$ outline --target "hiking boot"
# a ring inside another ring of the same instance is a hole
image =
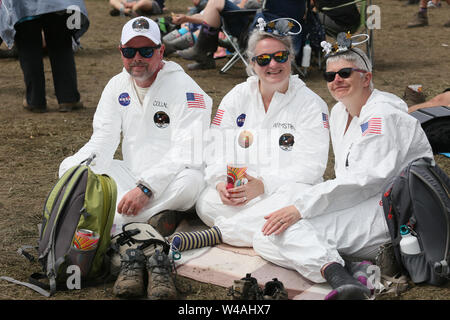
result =
[[[375,263],[380,269],[381,275],[385,275],[391,277],[393,277],[401,273],[401,267],[397,260],[395,256],[394,248],[391,242],[389,242],[384,244],[379,247],[378,252],[375,258]]]
[[[415,89],[413,85],[412,86],[408,86],[406,87],[404,92],[403,99],[407,104],[409,106],[422,103],[426,101],[425,96],[421,89]]]
[[[231,295],[233,298],[233,300],[263,300],[262,294],[263,294],[261,289],[258,285],[256,278],[252,277],[249,272],[245,277],[239,280],[234,280],[233,285],[229,289],[228,295]]]
[[[156,250],[154,254],[147,260],[148,282],[147,295],[150,300],[170,300],[177,299],[177,293],[172,275],[172,265],[167,255],[159,250]]]
[[[266,300],[287,300],[288,296],[287,292],[284,287],[283,283],[276,278],[273,278],[272,281],[267,282],[263,291],[263,299]]]
[[[80,101],[78,102],[64,103],[60,103],[59,106],[59,112],[66,112],[70,111],[77,110],[84,108],[84,106],[82,102]]]
[[[175,230],[183,218],[182,212],[171,210],[165,210],[159,213],[158,213],[150,218],[147,223],[149,224],[164,237],[171,235]]]
[[[417,13],[416,13],[413,19],[409,22],[407,26],[408,28],[419,27],[427,26],[428,24],[427,12],[419,12]]]
[[[117,296],[123,298],[133,298],[142,296],[144,293],[144,275],[145,259],[144,255],[140,249],[127,249],[121,257],[121,267],[120,272],[116,281],[113,288],[113,293]]]
[[[209,60],[217,49],[218,43],[218,35],[219,29],[210,26],[206,24],[202,24],[197,40],[193,46],[187,49],[183,50],[176,51],[177,55],[187,60],[194,60],[198,62],[203,62]]]

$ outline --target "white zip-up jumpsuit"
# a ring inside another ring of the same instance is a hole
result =
[[[210,143],[206,157],[205,178],[208,184],[197,202],[197,214],[205,224],[218,226],[222,234],[222,240],[226,243],[237,246],[252,246],[254,232],[260,231],[264,223],[264,215],[283,207],[292,201],[292,196],[311,185],[321,182],[327,164],[329,145],[328,108],[325,102],[313,92],[296,76],[290,76],[288,91],[283,94],[276,91],[266,114],[258,84],[258,78],[252,75],[247,81],[236,86],[224,97],[212,122],[210,133]],[[265,193],[242,206],[229,206],[223,204],[216,189],[217,182],[226,182],[227,163],[241,162],[248,164],[247,174],[263,180]],[[239,145],[239,135],[244,131],[251,132],[252,136],[248,149]]]
[[[93,133],[89,141],[74,155],[67,158],[60,164],[59,176],[71,167],[78,164],[95,152],[96,156],[92,168],[94,172],[108,174],[116,181],[118,188],[117,203],[121,200],[122,196],[141,183],[151,188],[153,195],[147,206],[136,216],[127,217],[120,214],[114,216],[115,232],[120,232],[121,225],[128,222],[145,222],[153,215],[167,209],[183,211],[192,208],[205,185],[202,169],[203,136],[210,125],[212,100],[177,63],[164,61],[164,65],[149,89],[141,105],[134,87],[133,80],[125,69],[109,81],[102,94],[93,121]],[[120,143],[122,134],[122,160],[112,160]]]
[[[362,109],[359,117],[354,117],[345,133],[348,114],[343,103],[337,103],[331,111],[330,122],[330,130],[335,159],[335,168],[336,178],[313,186],[306,192],[297,195],[296,199],[293,203],[302,215],[302,219],[277,236],[273,235],[265,236],[260,232],[255,234],[254,245],[255,251],[266,259],[276,264],[295,270],[305,277],[315,282],[325,282],[319,271],[328,262],[338,262],[344,265],[341,255],[363,258],[373,258],[379,246],[390,240],[381,202],[381,194],[386,185],[410,162],[421,157],[433,157],[432,151],[426,136],[419,122],[407,113],[407,105],[399,98],[389,93],[374,90]]]

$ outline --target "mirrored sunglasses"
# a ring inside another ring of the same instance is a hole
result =
[[[154,55],[154,50],[159,48],[162,46],[160,45],[157,46],[149,47],[132,48],[134,47],[120,47],[120,49],[124,57],[128,59],[134,58],[137,52],[144,58],[150,58]]]
[[[252,58],[252,61],[256,61],[259,66],[265,66],[269,64],[272,59],[273,58],[276,62],[280,63],[284,63],[288,60],[289,52],[290,51],[280,51],[270,54],[263,54],[256,56]]]
[[[351,75],[353,71],[364,73],[368,72],[366,71],[361,69],[355,68],[343,68],[336,72],[324,72],[324,77],[327,82],[333,82],[337,73],[341,78],[349,78]]]

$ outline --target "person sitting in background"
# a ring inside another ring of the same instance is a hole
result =
[[[110,12],[110,16],[120,16],[118,15],[127,16],[134,16],[134,17],[142,15],[155,15],[162,14],[165,6],[164,3],[165,0],[109,0],[110,5],[114,8]]]
[[[181,57],[188,60],[195,60],[196,62],[188,65],[188,70],[205,69],[215,69],[215,62],[213,56],[217,49],[218,45],[218,39],[221,23],[221,13],[223,12],[245,8],[249,0],[236,1],[239,3],[237,4],[232,0],[209,0],[203,11],[200,13],[192,15],[178,14],[172,17],[172,22],[176,24],[191,23],[201,25],[197,40],[194,46],[175,52]],[[229,31],[233,36],[238,37],[248,23],[248,17],[232,17],[227,19],[227,23],[231,28]]]
[[[450,88],[448,88],[441,93],[437,95],[431,99],[423,103],[418,104],[410,106],[408,110],[409,113],[419,110],[419,109],[432,107],[439,106],[445,106],[450,107]]]

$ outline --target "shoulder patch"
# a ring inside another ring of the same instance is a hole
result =
[[[124,92],[120,94],[118,98],[119,103],[123,106],[128,106],[130,104],[131,100],[131,99],[128,93],[126,92]]]
[[[360,125],[362,133],[362,137],[363,136],[370,134],[382,134],[382,118],[378,117],[374,118],[371,118],[366,122]]]

